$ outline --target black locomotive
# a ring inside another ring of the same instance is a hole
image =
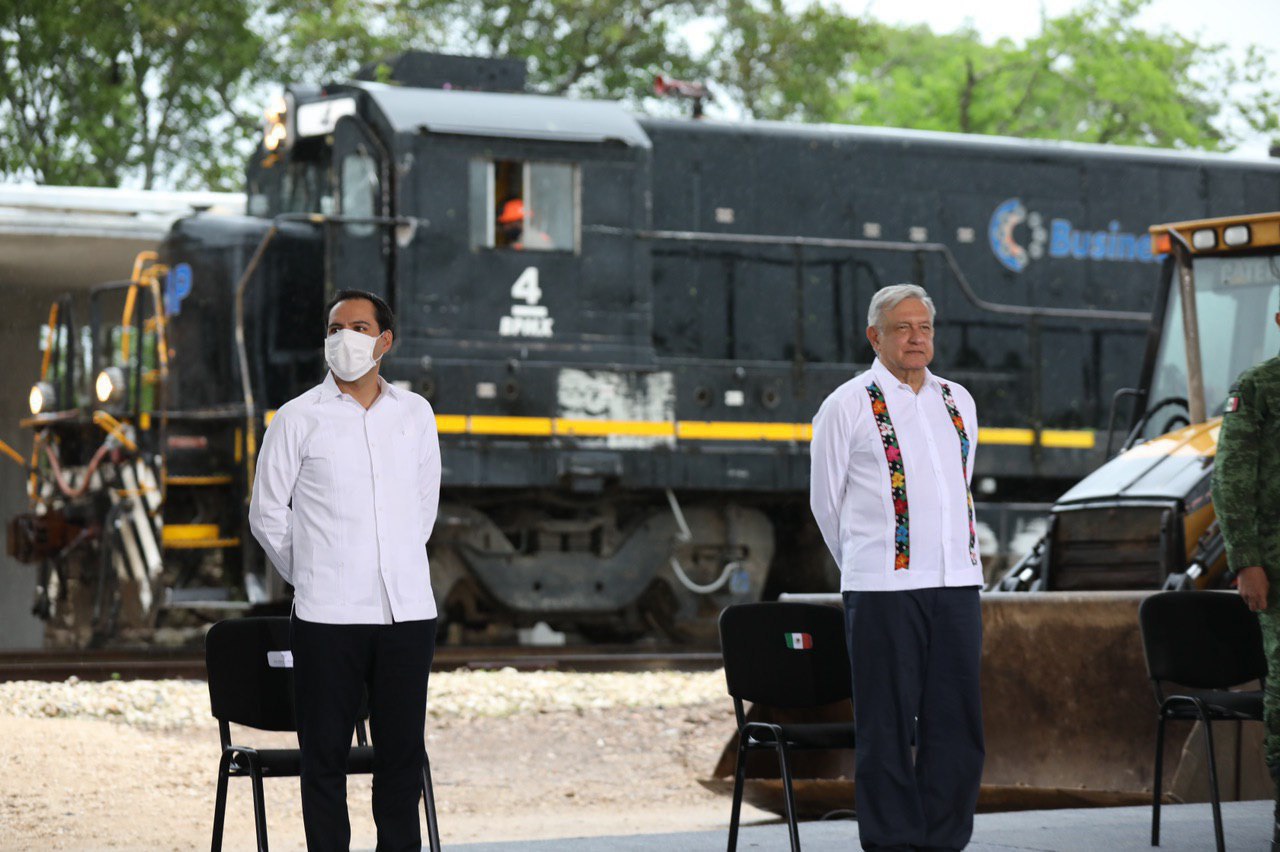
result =
[[[615,104],[525,94],[522,64],[408,53],[349,82],[288,89],[248,167],[248,217],[197,215],[175,224],[156,260],[127,281],[97,289],[88,332],[51,328],[48,400],[33,417],[41,463],[32,487],[36,510],[11,524],[10,549],[44,568],[39,607],[105,637],[175,612],[264,605],[287,598],[246,530],[245,504],[260,436],[274,409],[323,377],[321,305],[336,288],[356,286],[383,294],[398,312],[399,330],[382,375],[428,397],[439,417],[445,493],[431,548],[434,584],[451,638],[503,638],[539,622],[588,635],[703,635],[723,605],[788,591],[830,590],[835,578],[807,510],[809,421],[824,396],[872,360],[863,330],[869,297],[881,285],[909,280],[927,287],[938,305],[937,370],[972,389],[983,421],[974,483],[984,503],[1048,500],[1102,462],[1116,390],[1136,381],[1157,274],[1146,223],[1239,209],[1271,209],[1280,199],[1280,162],[869,128],[646,118]],[[157,565],[143,553],[146,524],[161,556]],[[107,433],[109,448],[85,475]]]

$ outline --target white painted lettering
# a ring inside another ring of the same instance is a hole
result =
[[[549,338],[553,336],[553,327],[554,319],[549,317],[527,317],[505,316],[500,319],[499,332],[500,336],[509,337],[522,337]]]

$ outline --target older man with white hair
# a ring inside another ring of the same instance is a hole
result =
[[[921,286],[900,284],[878,290],[869,307],[867,336],[877,356],[870,369],[840,386],[825,400],[813,422],[811,507],[827,546],[839,565],[853,672],[856,727],[856,801],[861,842],[864,850],[957,850],[970,841],[984,755],[980,686],[981,622],[979,591],[983,580],[970,487],[978,428],[975,403],[963,386],[931,374],[935,311],[932,300]]]

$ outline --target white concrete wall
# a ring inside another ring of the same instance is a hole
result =
[[[0,286],[0,438],[25,455],[31,451],[31,432],[18,426],[19,421],[29,414],[27,396],[40,368],[40,354],[37,348],[40,325],[46,321],[51,297],[47,290],[3,282]],[[11,559],[0,548],[0,650],[35,648],[43,643],[43,623],[30,614],[38,567],[19,563]],[[5,525],[14,514],[27,510],[26,481],[24,471],[4,456],[0,461],[0,523]]]

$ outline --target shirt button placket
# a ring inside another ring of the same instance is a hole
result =
[[[378,488],[380,477],[378,472],[376,455],[374,451],[377,442],[371,437],[369,429],[370,417],[369,412],[365,411],[363,415],[363,422],[369,460],[373,483],[373,494],[372,509],[375,529],[377,550],[377,561],[376,570],[379,575],[380,584],[389,588],[383,568],[383,561],[382,557],[385,550],[385,541],[382,528],[381,517],[378,511],[380,496]]]
[[[920,410],[920,398],[918,394],[916,400],[920,422],[931,457],[931,461],[939,491],[939,522],[940,526],[938,538],[940,546],[940,579],[945,586],[945,568],[950,556],[950,513],[940,455],[934,437],[933,427],[926,416],[924,411]]]

